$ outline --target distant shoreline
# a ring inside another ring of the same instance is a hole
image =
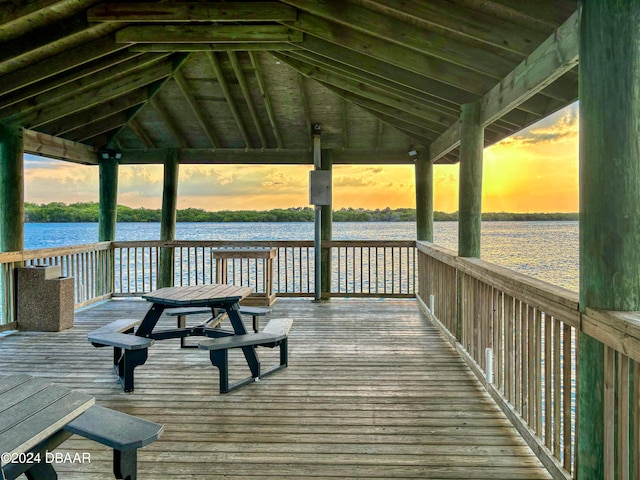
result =
[[[296,207],[285,209],[274,209],[266,211],[243,210],[239,211],[221,211],[213,212],[192,208],[177,211],[177,223],[225,223],[266,222],[312,222],[314,218],[314,210],[309,207]],[[25,203],[25,223],[98,223],[98,204],[94,202],[70,204],[54,203],[40,205],[31,203]],[[416,222],[416,213],[414,208],[382,209],[369,210],[363,209],[344,208],[333,212],[333,222]],[[490,212],[482,214],[482,221],[578,221],[579,213],[527,213]],[[122,223],[142,222],[155,223],[161,221],[161,210],[140,208],[136,209],[124,206],[118,206],[117,222]],[[457,221],[457,213],[434,212],[434,221]]]

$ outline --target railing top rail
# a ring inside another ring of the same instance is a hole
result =
[[[105,251],[111,249],[111,242],[97,242],[99,243],[86,244],[63,247],[57,247],[42,249],[27,250],[15,252],[0,252],[0,263],[10,263],[30,260],[51,257],[56,257],[88,252],[95,251]]]
[[[254,241],[200,240],[175,240],[171,241],[149,240],[144,241],[117,241],[111,242],[111,247],[116,248],[153,247],[212,247],[216,248],[223,247],[246,247],[250,246],[261,247],[313,247],[313,240],[272,240]],[[321,245],[328,247],[358,246],[385,247],[414,247],[416,244],[415,240],[324,240]]]
[[[640,362],[640,311],[619,311],[599,310],[587,308],[582,317],[582,331],[606,345],[628,356],[637,362]]]
[[[579,323],[579,300],[576,292],[549,283],[476,258],[458,257],[455,252],[426,242],[418,242],[418,250],[466,274],[478,279],[487,284],[499,289],[512,296],[544,309],[549,313],[576,327]]]

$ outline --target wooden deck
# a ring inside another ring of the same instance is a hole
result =
[[[424,318],[414,300],[339,300],[318,304],[308,300],[277,300],[271,318],[285,316],[294,320],[289,343],[289,368],[225,396],[218,393],[218,374],[204,351],[178,349],[179,340],[159,342],[152,347],[147,363],[136,370],[135,393],[123,394],[109,365],[111,350],[93,348],[86,340],[87,331],[116,318],[143,315],[149,304],[139,300],[110,301],[76,312],[75,328],[59,333],[16,333],[0,338],[0,360],[4,374],[28,372],[94,395],[97,403],[165,424],[165,432],[159,441],[139,451],[139,479],[275,479],[288,478],[401,479],[405,478],[536,479],[551,478],[449,345]],[[58,464],[61,479],[110,479],[110,451],[94,443],[74,437],[64,444],[64,451],[91,452],[91,464]],[[235,379],[249,372],[238,351],[231,354]],[[263,365],[276,360],[277,350],[260,349]]]

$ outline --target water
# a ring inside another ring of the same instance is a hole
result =
[[[482,259],[574,291],[578,291],[578,221],[538,222],[482,222]],[[312,223],[177,223],[176,239],[183,240],[314,240],[314,227]],[[25,249],[33,249],[95,243],[98,237],[98,227],[96,223],[26,223],[25,228]],[[333,225],[333,239],[338,240],[415,240],[415,224],[411,222],[380,222],[362,223],[340,222]],[[119,223],[116,230],[116,240],[158,240],[160,233],[160,223]],[[457,222],[435,222],[435,244],[457,251]]]

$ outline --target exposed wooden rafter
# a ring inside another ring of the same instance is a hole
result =
[[[128,126],[138,137],[144,144],[146,148],[156,148],[156,146],[152,139],[149,136],[140,123],[134,118],[133,118],[128,121]]]
[[[238,58],[236,52],[230,51],[228,55],[231,65],[245,100],[248,109],[261,142],[263,148],[268,148],[269,146],[263,127],[257,112],[256,107],[251,96],[251,92]]]
[[[26,129],[24,132],[24,151],[27,153],[66,160],[71,162],[89,165],[98,165],[97,153],[95,148],[84,144],[67,140],[31,130]]]
[[[263,101],[276,142],[278,148],[284,148],[284,143],[282,139],[275,114],[267,90],[263,77],[260,65],[257,57],[252,52],[248,52],[252,67],[253,67],[255,76]]]
[[[226,80],[218,58],[214,52],[208,52],[207,56],[213,69],[221,89],[227,101],[228,106],[235,120],[237,126],[246,144],[247,148],[253,148],[250,137],[238,110]]]
[[[119,112],[107,117],[86,124],[67,132],[66,137],[67,138],[73,141],[82,142],[113,130],[127,123],[127,116],[125,112]]]
[[[260,25],[222,25],[218,26],[204,25],[183,25],[179,26],[167,25],[149,25],[125,27],[116,33],[116,41],[120,43],[204,43],[227,42],[231,43],[282,42],[302,42],[302,34],[290,28],[280,25]]]
[[[169,113],[164,105],[159,101],[158,96],[154,96],[149,102],[159,116],[164,124],[181,148],[188,148],[189,146],[187,141],[184,135],[175,121],[173,116]]]
[[[184,97],[205,133],[209,139],[213,147],[220,148],[220,142],[215,132],[214,127],[201,108],[186,80],[180,71],[176,71],[173,78],[180,89]]]
[[[88,9],[87,17],[90,22],[159,22],[163,23],[176,22],[262,22],[296,20],[296,9],[279,2],[237,2],[229,3],[225,2],[217,3],[186,2],[182,3],[166,2],[143,2],[139,3],[105,3]]]
[[[230,51],[289,51],[301,49],[301,43],[287,43],[275,42],[253,43],[217,43],[136,43],[128,49],[133,52],[196,52],[200,51],[204,52],[209,51],[217,52]]]

